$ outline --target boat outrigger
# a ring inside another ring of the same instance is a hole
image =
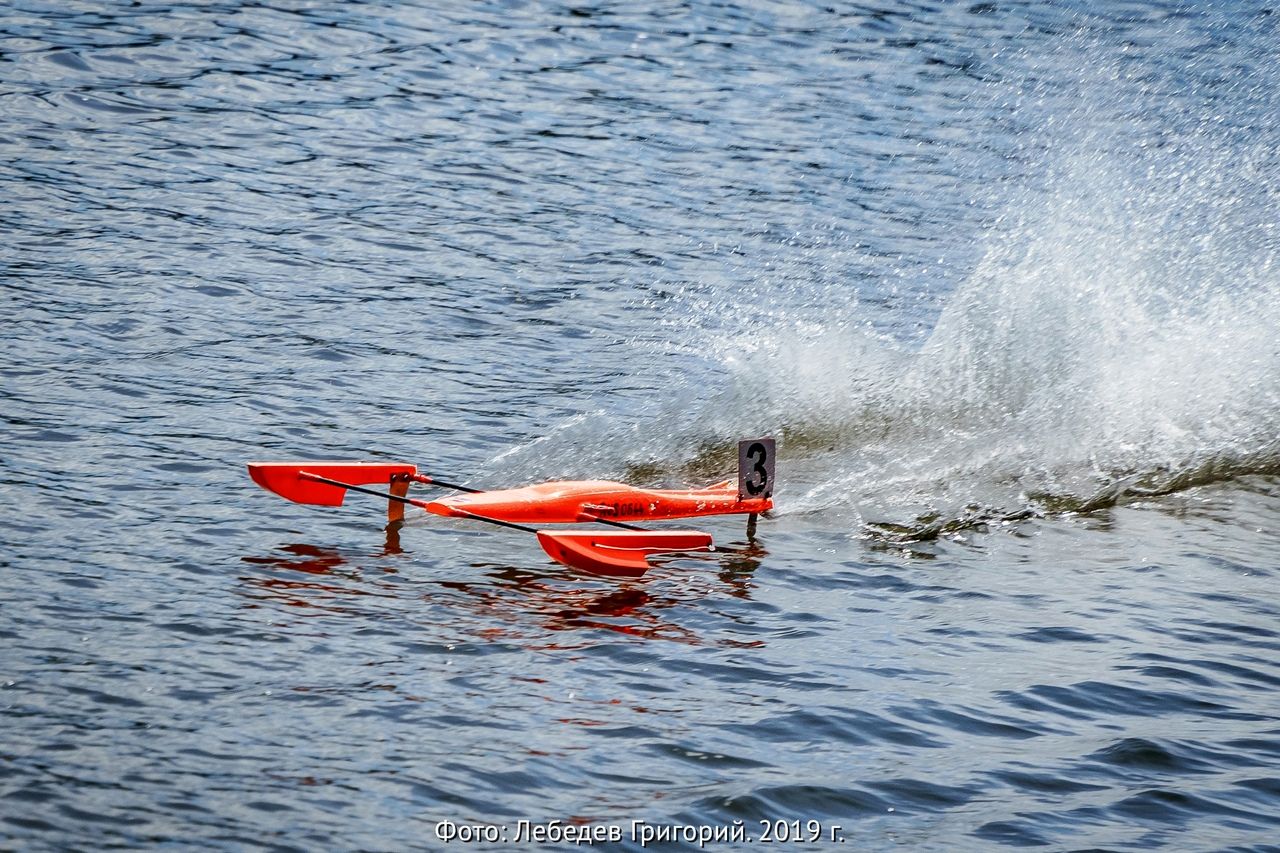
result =
[[[728,514],[748,514],[751,524],[759,514],[772,508],[775,442],[771,437],[739,441],[739,472],[737,482],[727,480],[700,489],[678,490],[649,489],[603,480],[549,482],[512,489],[485,491],[445,481],[419,472],[415,464],[395,462],[301,461],[247,463],[250,476],[259,486],[296,503],[330,506],[341,506],[348,490],[387,499],[389,524],[397,527],[403,523],[405,506],[416,506],[436,515],[469,519],[535,534],[543,550],[556,562],[591,573],[617,577],[640,577],[650,566],[647,558],[653,554],[715,550],[710,534],[695,530],[649,530],[629,523]],[[407,497],[412,484],[440,487],[462,493],[429,501]],[[580,524],[585,522],[611,527],[616,530],[547,530],[540,524]],[[385,485],[388,491],[372,490],[371,485]]]

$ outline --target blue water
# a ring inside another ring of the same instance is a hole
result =
[[[631,826],[742,828],[758,847],[768,820],[795,828],[781,849],[1276,850],[1280,831],[1280,334],[1280,31],[1265,3],[653,4],[146,3],[18,2],[0,9],[0,272],[3,294],[0,610],[0,846],[9,849],[454,849],[445,821],[507,833],[486,849],[520,849],[519,820],[619,831],[624,849],[640,849]],[[741,518],[706,521],[722,551],[664,560],[641,581],[597,580],[552,563],[522,535],[420,516],[391,536],[373,498],[332,510],[291,505],[254,487],[242,465],[261,458],[396,458],[483,487],[557,477],[612,477],[654,486],[705,483],[731,475],[737,437],[779,437],[777,510],[748,538]]]

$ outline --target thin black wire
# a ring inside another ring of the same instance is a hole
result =
[[[413,499],[341,482],[304,471],[300,471],[299,475],[315,481],[386,499],[408,505],[421,506],[423,502]],[[535,528],[484,516],[462,510],[466,517],[500,526],[536,534],[538,532]]]
[[[409,505],[421,506],[422,502],[413,499],[341,482],[300,470],[299,474],[315,481]],[[460,512],[467,517],[496,525],[537,534],[536,528],[485,516],[454,506],[452,510]],[[644,531],[646,528],[589,515],[585,520],[606,525],[634,531]],[[432,484],[469,493],[481,493],[482,490],[461,486],[432,478],[428,478]]]

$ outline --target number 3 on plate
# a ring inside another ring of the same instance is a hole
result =
[[[776,442],[773,438],[743,439],[738,446],[739,466],[738,499],[761,499],[771,497],[773,488]]]

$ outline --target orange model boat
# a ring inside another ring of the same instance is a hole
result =
[[[252,479],[264,488],[297,503],[340,506],[349,490],[387,498],[389,521],[402,522],[404,505],[418,506],[434,514],[469,519],[536,533],[543,549],[558,562],[598,574],[635,577],[650,568],[646,558],[655,553],[713,549],[710,535],[699,531],[640,529],[626,522],[748,513],[752,518],[772,507],[775,441],[767,438],[739,442],[739,476],[736,484],[728,480],[700,489],[677,490],[647,489],[611,481],[596,480],[551,482],[512,489],[485,492],[421,474],[411,463],[318,461],[302,462],[251,462],[248,466]],[[409,486],[414,483],[453,489],[465,493],[428,502],[406,496]],[[623,529],[627,532],[540,530],[527,524],[571,524],[583,521]],[[387,493],[365,488],[373,484],[386,484]]]
[[[616,482],[591,480],[551,482],[518,488],[453,496],[432,501],[424,506],[427,511],[443,516],[468,517],[479,515],[518,523],[557,524],[606,519],[619,521],[671,519],[737,513],[758,514],[772,508],[772,496],[750,497],[742,495],[730,480],[697,490],[664,490],[640,488]]]

